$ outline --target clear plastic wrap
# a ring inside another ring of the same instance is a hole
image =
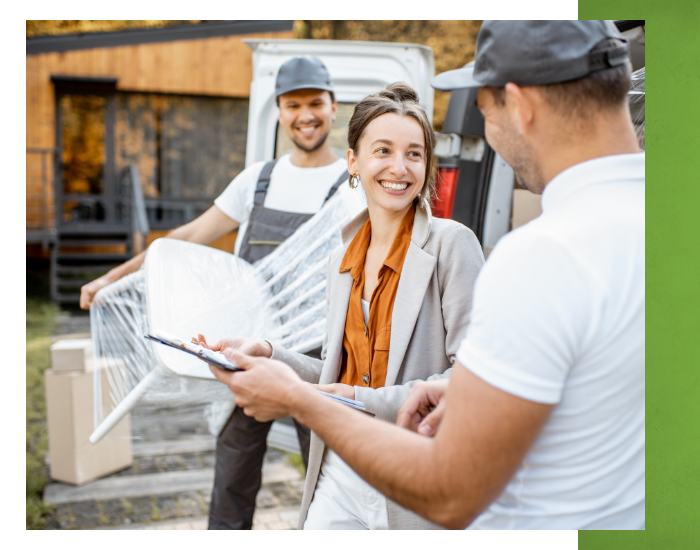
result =
[[[632,73],[632,77],[631,88],[628,95],[628,99],[632,120],[635,127],[635,131],[641,150],[645,151],[645,69],[644,67]]]
[[[273,340],[292,350],[304,352],[320,347],[325,333],[325,288],[328,255],[341,243],[341,228],[366,207],[362,192],[343,185],[321,210],[272,253],[252,266],[234,255],[208,247],[171,239],[158,239],[150,246],[142,269],[101,290],[91,306],[91,326],[95,359],[95,423],[97,428],[92,440],[98,440],[137,402],[159,406],[209,404],[205,412],[212,433],[217,433],[233,406],[230,390],[215,380],[207,364],[190,355],[144,339],[148,332],[164,331],[186,339],[203,333],[211,344],[225,336],[242,336]],[[106,419],[102,414],[100,370],[105,370],[111,399],[117,407]]]

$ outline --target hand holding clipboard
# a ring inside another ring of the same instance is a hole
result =
[[[237,367],[232,363],[220,352],[210,350],[198,344],[191,342],[187,342],[169,334],[162,332],[154,332],[154,334],[145,335],[144,338],[154,341],[193,355],[204,361],[221,369],[234,372],[244,370]]]
[[[202,360],[223,370],[235,372],[244,370],[231,363],[221,352],[211,350],[199,344],[192,342],[187,342],[167,333],[160,331],[154,333],[143,336],[148,339],[193,355]],[[365,410],[364,403],[359,401],[345,398],[321,391],[322,394],[334,400],[372,416],[376,416]]]

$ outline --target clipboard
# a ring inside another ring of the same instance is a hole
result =
[[[222,353],[210,350],[198,344],[183,341],[176,337],[165,333],[160,332],[152,334],[148,334],[143,337],[145,338],[190,354],[195,356],[202,360],[223,370],[235,372],[244,370],[239,368],[228,360]]]
[[[172,335],[160,332],[144,335],[144,338],[173,348],[195,356],[200,359],[223,370],[234,372],[245,370],[238,367],[232,363],[220,352],[213,351],[192,342],[186,342]],[[344,404],[371,416],[376,416],[365,409],[363,402],[342,397],[319,390],[320,393],[338,402]]]

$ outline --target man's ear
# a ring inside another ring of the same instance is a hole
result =
[[[534,120],[534,108],[533,99],[526,89],[510,82],[505,85],[505,106],[512,123],[519,133],[524,135],[528,133]]]

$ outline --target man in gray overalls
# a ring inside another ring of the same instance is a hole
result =
[[[337,158],[327,140],[337,109],[330,74],[318,58],[306,56],[291,59],[280,67],[276,82],[276,95],[279,108],[279,125],[293,143],[292,152],[273,161],[253,164],[240,173],[216,200],[214,206],[195,220],[172,231],[168,237],[206,245],[238,228],[234,253],[252,263],[266,256],[295,232],[298,227],[314,215],[348,177],[346,160]],[[209,529],[251,529],[255,499],[261,483],[262,464],[271,423],[259,423],[236,408],[217,439],[215,479],[210,508]],[[145,252],[81,288],[81,307],[88,309],[96,291],[139,269],[144,260]],[[310,430],[296,423],[304,464],[308,465]],[[320,358],[320,348],[308,354]]]
[[[295,232],[297,228],[312,216],[348,177],[346,161],[337,157],[331,149],[327,139],[337,109],[330,76],[319,58],[297,57],[280,66],[276,83],[276,94],[280,112],[279,123],[293,142],[293,152],[274,161],[253,165],[240,174],[214,203],[229,218],[241,221],[236,251],[241,257],[252,263],[264,257]],[[236,408],[217,439],[215,479],[209,513],[209,529],[251,529],[256,496],[260,487],[262,464],[271,422],[260,423],[244,414],[242,409]],[[308,465],[309,429],[295,422],[305,465]],[[320,349],[308,353],[320,359]]]

